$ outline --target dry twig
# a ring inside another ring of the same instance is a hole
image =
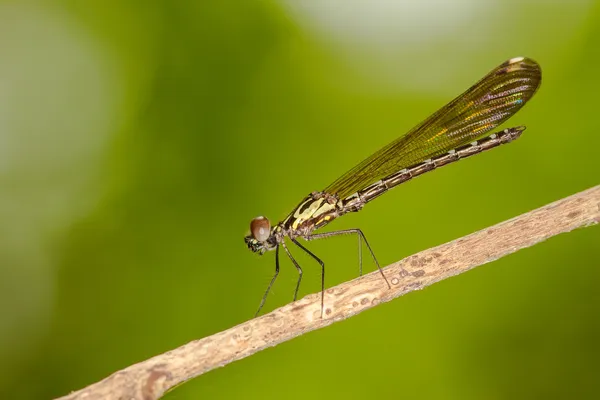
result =
[[[320,294],[314,294],[262,316],[206,338],[193,341],[178,348],[121,370],[98,382],[61,399],[158,399],[169,389],[187,380],[313,330],[318,329],[354,315],[382,303],[484,264],[562,233],[600,223],[600,185],[587,190],[499,224],[437,247],[423,251],[386,267],[384,271],[393,287],[389,289],[382,281],[378,271],[326,290],[324,319],[320,318]]]

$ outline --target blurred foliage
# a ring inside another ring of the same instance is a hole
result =
[[[0,2],[0,270],[0,398],[52,398],[85,386],[131,364],[251,318],[274,269],[273,253],[259,257],[247,251],[242,240],[251,218],[261,213],[279,221],[310,191],[322,189],[340,174],[436,110],[505,59],[524,54],[543,65],[543,85],[537,95],[509,124],[529,126],[519,142],[423,176],[331,225],[331,230],[361,226],[383,265],[598,184],[600,137],[594,120],[600,83],[600,4],[592,1],[564,2],[511,1],[493,2],[375,2],[227,1],[78,1],[46,2]],[[315,332],[202,376],[174,390],[165,398],[446,398],[594,398],[600,353],[599,228],[594,227],[559,237],[325,329]],[[357,275],[354,239],[333,239],[310,245],[328,264],[328,287]],[[297,273],[286,259],[266,312],[291,300]],[[299,253],[306,274],[301,295],[319,290],[318,266]]]

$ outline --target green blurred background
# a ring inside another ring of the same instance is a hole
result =
[[[327,228],[362,227],[383,265],[480,229],[600,183],[598,116],[600,85],[600,3],[596,1],[379,0],[375,1],[0,1],[0,361],[0,399],[46,399],[77,390],[133,363],[251,319],[274,270],[273,253],[260,257],[249,252],[242,241],[252,217],[262,214],[278,222],[308,193],[325,187],[346,170],[429,115],[508,58],[527,55],[542,64],[543,84],[535,97],[509,124],[527,124],[526,134],[516,143],[420,177]],[[594,398],[600,381],[600,290],[600,228],[592,227],[555,238],[317,332],[313,332],[193,380],[165,396],[169,399],[224,398],[240,399],[371,398],[449,399]],[[342,238],[309,244],[326,261],[328,287],[357,276],[355,239]],[[269,311],[291,300],[297,273],[287,259],[264,311]],[[306,273],[301,295],[319,291],[319,267],[296,251]]]

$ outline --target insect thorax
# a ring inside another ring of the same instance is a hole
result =
[[[336,196],[327,193],[317,192],[313,192],[305,198],[302,201],[286,219],[281,223],[291,236],[301,236],[308,235],[314,230],[322,227],[341,215],[342,208],[342,204]]]

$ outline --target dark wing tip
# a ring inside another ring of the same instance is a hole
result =
[[[508,60],[503,63],[495,70],[498,75],[514,72],[522,71],[526,71],[533,75],[537,75],[539,80],[541,81],[541,67],[537,62],[530,58],[526,57],[516,57]]]
[[[508,60],[501,64],[500,67],[501,68],[512,66],[515,66],[523,68],[529,68],[533,67],[539,69],[540,69],[540,67],[538,63],[532,59],[527,57],[516,57]]]
[[[527,94],[524,99],[525,102],[530,99],[538,90],[542,80],[542,73],[540,65],[532,59],[527,57],[515,57],[506,61],[496,68],[492,73],[496,75],[496,76],[512,74],[526,78],[528,87]]]

